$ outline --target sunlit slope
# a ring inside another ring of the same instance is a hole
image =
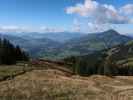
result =
[[[67,77],[63,72],[56,70],[49,69],[47,70],[35,70],[22,75],[18,76],[14,79],[9,81],[5,81],[0,83],[0,95],[3,100],[7,100],[10,98],[14,98],[11,100],[30,100],[28,99],[36,100],[40,99],[41,100],[63,100],[77,100],[81,99],[86,100],[112,100],[112,98],[114,98],[113,100],[121,100],[121,98],[126,98],[126,100],[132,100],[133,90],[133,78],[132,76],[128,77],[116,77],[112,78],[104,76],[99,76],[83,77],[75,76]]]

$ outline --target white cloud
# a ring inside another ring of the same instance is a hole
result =
[[[120,7],[120,12],[125,14],[128,15],[133,15],[133,4],[128,4],[126,5],[121,8]]]
[[[91,0],[85,0],[84,4],[77,4],[74,6],[69,7],[66,9],[66,13],[69,14],[77,14],[83,17],[90,19],[91,22],[101,24],[111,23],[112,24],[119,24],[132,23],[132,19],[128,16],[124,16],[126,15],[119,13],[123,11],[118,10],[112,5],[105,4],[101,4],[95,1]],[[130,13],[131,15],[132,11],[132,5],[128,5],[124,7],[123,10],[124,12],[124,8],[126,11],[128,8],[128,13]]]
[[[64,32],[64,29],[62,28],[56,28],[43,26],[41,28],[40,26],[40,31],[43,32]]]
[[[27,26],[23,26],[9,25],[3,25],[5,26],[1,25],[0,28],[0,32],[4,33],[8,32],[13,33],[14,32],[18,33],[25,32],[37,32],[41,33],[50,32],[62,32],[65,30],[61,28],[60,28],[44,27],[46,26],[37,27]]]
[[[97,24],[96,24],[89,22],[88,25],[88,31],[91,32],[98,32],[104,30],[101,28],[103,28],[100,24],[100,26]]]
[[[20,32],[25,30],[25,28],[24,27],[20,27],[15,25],[8,25],[6,26],[0,26],[0,32]]]
[[[80,15],[86,17],[84,16],[89,16],[87,15],[91,13],[97,8],[98,4],[98,3],[94,1],[93,2],[90,0],[86,0],[84,4],[76,4],[76,6],[72,6],[67,8],[66,11],[69,15],[70,14],[76,13]],[[89,12],[89,13],[88,14],[88,12]]]
[[[78,19],[74,19],[73,24],[71,31],[74,32],[80,32],[81,30],[79,29],[81,29],[80,25],[81,27],[81,24],[79,20]]]
[[[103,32],[103,31],[111,29],[115,29],[115,27],[114,27],[110,24],[98,24],[89,22],[87,28],[88,29],[87,32],[92,33],[99,32]]]

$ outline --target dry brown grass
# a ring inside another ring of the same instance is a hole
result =
[[[9,65],[11,66],[7,65],[0,65],[0,81],[1,81],[12,78],[18,75],[23,74],[28,71],[30,71],[34,68],[30,67],[26,67],[23,65],[24,66],[16,65]]]
[[[16,77],[15,79],[11,80],[4,81],[0,83],[0,100],[133,100],[133,79],[132,75],[131,77],[121,76],[112,78],[104,76],[99,76],[99,75],[88,77],[84,77],[76,76],[68,77],[62,72],[57,70],[47,69],[45,70],[35,70]]]

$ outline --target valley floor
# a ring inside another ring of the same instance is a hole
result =
[[[119,76],[112,78],[109,77],[96,75],[88,77],[73,76],[69,76],[68,78],[64,72],[54,69],[46,69],[44,70],[33,70],[22,75],[17,76],[13,79],[0,82],[0,100],[133,100],[133,76]]]

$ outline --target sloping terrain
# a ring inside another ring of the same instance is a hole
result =
[[[133,96],[133,76],[125,76],[109,77],[97,75],[87,77],[83,77],[75,75],[69,76],[65,74],[67,73],[61,70],[53,69],[52,70],[52,65],[51,68],[38,70],[34,70],[18,76],[11,80],[5,80],[7,81],[0,82],[0,99],[3,100],[131,100],[133,99],[132,94]]]
[[[108,57],[107,58],[111,61],[115,63],[119,66],[122,67],[126,67],[127,66],[132,67],[133,65],[133,41],[130,41],[125,44],[116,46],[112,48],[107,51]]]
[[[73,56],[65,58],[64,61],[67,63],[72,63],[72,67],[73,67],[75,73],[77,73],[81,75],[91,75],[95,74],[106,75],[133,75],[133,41],[130,41],[124,44],[121,44],[108,49],[103,50],[94,52],[90,54],[79,56]]]

